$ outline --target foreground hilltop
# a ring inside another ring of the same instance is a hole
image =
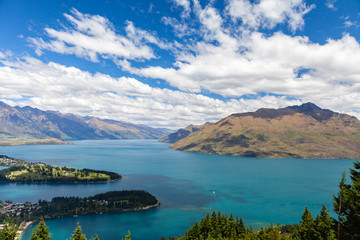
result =
[[[230,155],[268,158],[325,158],[356,159],[360,159],[360,121],[356,118],[350,115],[337,113],[327,109],[322,109],[312,103],[307,103],[300,106],[292,106],[280,109],[260,109],[255,112],[233,114],[223,119],[216,123],[204,125],[184,138],[169,146],[174,149],[193,152]]]
[[[24,107],[12,107],[0,101],[0,141],[26,141],[34,139],[61,139],[65,140],[74,139],[151,139],[160,138],[168,134],[170,130],[153,128],[148,126],[119,121],[89,117],[83,117],[70,114],[63,114],[59,112],[49,111],[44,111],[34,108],[28,106]]]

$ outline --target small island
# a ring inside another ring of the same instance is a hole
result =
[[[81,170],[73,168],[67,167],[54,166],[43,163],[39,163],[29,162],[12,158],[5,155],[0,155],[0,166],[7,166],[8,168],[0,170],[0,182],[5,183],[97,183],[114,181],[122,178],[122,176],[116,173],[112,172],[88,169],[83,169]]]

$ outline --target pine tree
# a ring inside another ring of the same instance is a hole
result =
[[[90,240],[99,240],[99,238],[97,234],[96,233],[95,237],[94,237]]]
[[[7,223],[4,223],[3,229],[0,230],[0,239],[3,240],[14,240],[16,236],[17,233],[14,227],[14,226],[11,225]]]
[[[317,216],[315,220],[315,226],[317,234],[317,239],[322,240],[334,240],[335,238],[335,236],[334,225],[331,217],[329,216],[328,211],[324,205],[320,213],[321,214]]]
[[[42,216],[39,223],[37,226],[36,226],[31,235],[31,236],[30,240],[50,240],[52,238],[52,234],[48,232],[49,228],[50,227],[47,227],[43,218]]]
[[[194,238],[195,239],[199,239],[201,232],[200,233],[200,228],[197,221],[196,222],[192,229],[193,234]]]
[[[309,208],[305,207],[305,210],[301,217],[302,217],[302,221],[300,223],[299,230],[299,234],[300,240],[312,240],[316,239],[316,235],[315,228],[314,220],[311,213],[308,209]]]
[[[260,230],[256,235],[256,239],[259,240],[268,240],[267,234],[266,233],[264,229],[263,228],[262,226]]]
[[[70,240],[87,240],[86,236],[82,233],[82,229],[80,225],[78,224],[80,223],[77,223],[77,227],[72,235],[72,237],[70,237]]]
[[[125,240],[131,240],[131,235],[130,231],[128,231],[128,235],[125,236]]]
[[[339,192],[337,196],[333,196],[333,200],[334,210],[336,212],[337,216],[337,220],[335,220],[335,222],[337,226],[337,239],[342,239],[341,232],[341,227],[343,224],[345,219],[344,204],[345,200],[347,201],[348,198],[344,195],[348,192],[344,190],[350,185],[345,184],[346,182],[346,174],[345,171],[342,175],[342,178],[338,187],[339,187]]]
[[[281,240],[282,238],[282,237],[279,231],[278,227],[274,227],[274,229],[268,233],[267,239],[270,240]]]
[[[237,236],[244,236],[245,234],[246,229],[243,221],[241,217],[240,220],[237,216],[236,221],[236,228]]]
[[[340,185],[342,185],[339,192],[338,197],[334,197],[334,204],[335,210],[340,217],[338,221],[338,225],[340,226],[341,230],[339,231],[340,235],[339,239],[354,240],[360,239],[360,176],[360,162],[358,161],[354,163],[354,169],[350,169],[351,184],[345,184],[343,180],[341,181]]]
[[[203,235],[204,239],[207,239],[211,230],[212,226],[211,227],[211,222],[209,214],[207,214],[206,217],[201,220],[200,224],[200,228],[201,232]]]

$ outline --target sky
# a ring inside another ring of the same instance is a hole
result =
[[[105,1],[71,0],[60,1],[32,0],[0,0],[0,100],[14,106],[30,106],[41,109],[125,121],[157,127],[176,129],[192,124],[202,124],[206,122],[215,122],[233,113],[254,111],[260,108],[277,108],[311,102],[323,108],[360,117],[360,0],[354,0],[191,0],[109,0]]]

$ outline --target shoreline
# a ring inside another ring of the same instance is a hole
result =
[[[155,204],[144,207],[135,209],[125,209],[122,211],[119,212],[125,212],[138,211],[142,211],[154,208],[160,205],[160,202],[159,201]]]
[[[140,208],[134,209],[125,209],[121,211],[117,212],[104,212],[107,213],[116,213],[136,211],[143,211],[147,210],[160,206],[160,202],[159,201],[155,204],[151,205]],[[24,227],[20,230],[17,231],[17,236],[16,240],[22,240],[22,237],[25,231],[32,225],[36,223],[36,221],[28,221],[30,222],[26,222]],[[91,213],[91,214],[78,215],[81,216],[92,215],[95,213]],[[55,217],[53,218],[44,218],[45,220],[56,219]],[[69,216],[64,216],[60,218],[72,217],[70,214]],[[96,213],[95,215],[97,215]]]
[[[25,222],[25,226],[21,229],[23,230],[18,230],[17,233],[18,237],[14,239],[19,240],[23,239],[22,238],[23,233],[35,222],[31,221],[29,222]]]
[[[0,147],[13,146],[32,145],[73,145],[74,143],[55,138],[52,138],[48,139],[40,139],[22,140],[0,140]]]

